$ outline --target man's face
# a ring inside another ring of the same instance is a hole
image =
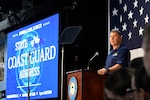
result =
[[[111,32],[110,35],[110,43],[112,46],[116,46],[120,45],[122,39],[120,35],[116,32]]]
[[[143,62],[144,60],[144,66],[146,70],[146,71],[150,78],[150,44],[146,41],[149,41],[147,39],[149,38],[145,37],[144,36],[142,47],[144,51],[144,57]]]

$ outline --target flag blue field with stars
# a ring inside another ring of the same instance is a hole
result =
[[[115,29],[121,31],[123,35],[123,44],[125,44],[130,50],[134,49],[141,48],[142,43],[143,35],[144,26],[148,23],[149,23],[150,11],[150,0],[110,0],[110,27],[111,29]]]

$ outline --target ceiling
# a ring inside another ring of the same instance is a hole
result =
[[[45,15],[50,14],[57,11],[55,10],[58,9],[59,9],[60,1],[63,1],[61,0],[0,0],[0,33],[7,33],[12,30],[22,26],[36,20],[38,20],[42,17],[47,16]]]
[[[14,13],[18,13],[16,14],[21,13],[22,13],[22,12],[27,10],[33,7],[38,4],[39,4],[45,0],[1,0],[0,3],[0,21],[4,20],[9,16],[10,16]]]

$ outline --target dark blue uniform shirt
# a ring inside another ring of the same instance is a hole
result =
[[[108,68],[114,66],[112,65],[119,64],[123,66],[123,67],[127,67],[130,60],[130,53],[129,49],[125,46],[124,45],[120,45],[120,47],[114,50],[112,49],[107,57],[105,64],[105,68]]]

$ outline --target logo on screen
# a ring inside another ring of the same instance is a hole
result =
[[[16,71],[16,77],[18,85],[18,87],[23,93],[27,93],[25,92],[28,91],[28,87],[30,86],[30,90],[31,92],[35,90],[36,86],[40,85],[39,80],[40,82],[40,77],[42,73],[42,67],[43,69],[42,62],[43,64],[42,60],[43,58],[39,57],[43,55],[42,46],[42,41],[39,37],[37,32],[33,31],[27,34],[23,35],[22,39],[20,41],[16,42],[15,46],[16,46],[15,50],[17,51],[16,54],[16,60],[14,60],[14,62],[17,68],[15,69]]]

